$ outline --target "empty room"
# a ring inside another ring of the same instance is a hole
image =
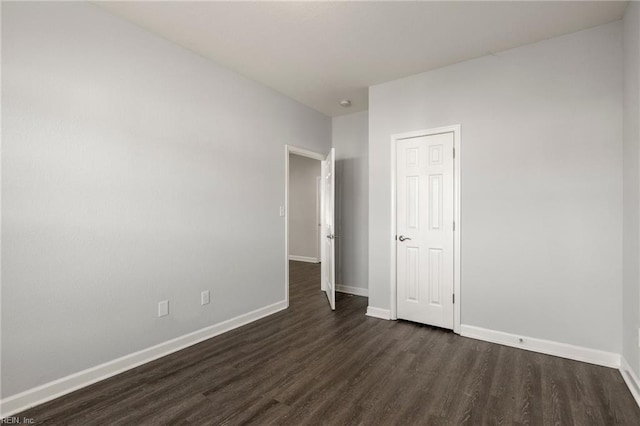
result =
[[[1,79],[0,424],[93,425],[639,425],[640,421],[640,1],[7,1],[1,0]]]

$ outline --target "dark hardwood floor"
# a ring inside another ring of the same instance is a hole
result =
[[[61,425],[211,425],[264,424],[393,425],[479,424],[494,425],[640,425],[640,411],[617,370],[535,353],[461,337],[440,329],[399,321],[392,322],[365,317],[366,298],[337,294],[337,312],[331,312],[324,294],[319,291],[319,265],[290,262],[290,309],[160,359],[32,409],[19,415],[35,419],[36,424]]]

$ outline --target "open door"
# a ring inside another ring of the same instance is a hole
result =
[[[322,192],[321,199],[322,227],[321,236],[324,236],[321,246],[321,288],[325,291],[332,310],[335,310],[335,213],[334,209],[335,203],[335,174],[334,170],[335,162],[335,150],[333,147],[325,161],[322,161]]]

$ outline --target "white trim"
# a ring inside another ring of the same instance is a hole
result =
[[[322,220],[322,213],[321,209],[322,201],[322,177],[317,175],[316,180],[316,225],[316,251],[318,259],[318,262],[320,262],[322,250],[321,249],[321,242]]]
[[[455,222],[454,241],[454,292],[455,298],[454,309],[453,330],[456,334],[461,334],[461,306],[462,302],[461,285],[461,236],[462,232],[461,211],[461,160],[461,129],[460,124],[449,126],[422,130],[392,135],[390,147],[391,175],[391,238],[390,243],[391,247],[390,297],[390,319],[397,320],[397,286],[396,243],[395,239],[396,231],[396,146],[398,140],[447,133],[453,133],[455,154],[454,160],[454,218]]]
[[[316,152],[301,148],[290,145],[285,145],[288,149],[288,153],[310,158],[317,160],[322,161],[326,160],[326,155],[321,154]]]
[[[391,209],[390,220],[391,230],[390,239],[391,243],[390,256],[390,315],[389,319],[397,320],[397,245],[395,239],[397,228],[396,208],[397,166],[396,162],[397,152],[397,140],[396,135],[392,135],[391,138],[390,151],[391,173]]]
[[[391,318],[391,314],[390,310],[369,306],[368,305],[366,314],[367,316],[386,320],[390,320]]]
[[[7,417],[74,391],[175,352],[278,312],[287,308],[286,301],[281,301],[236,317],[139,351],[53,381],[9,397],[0,401],[0,418]]]
[[[336,291],[338,292],[356,295],[359,296],[368,297],[368,289],[366,288],[351,286],[336,284]]]
[[[624,356],[621,356],[621,362],[620,371],[622,376],[637,404],[640,406],[640,381],[629,364]]]
[[[285,224],[284,229],[285,233],[284,240],[284,274],[285,278],[284,289],[284,295],[287,308],[289,305],[289,262],[288,258],[289,254],[289,198],[289,155],[290,149],[288,145],[285,145],[285,184],[284,215]]]
[[[299,256],[293,255],[289,255],[288,258],[289,260],[296,261],[312,263],[320,263],[320,261],[317,257]]]
[[[552,341],[518,335],[467,325],[461,325],[461,332],[462,336],[513,347],[574,360],[614,368],[619,368],[621,364],[621,358],[619,354]]]
[[[461,130],[460,125],[453,126],[455,155],[454,158],[454,218],[456,226],[454,233],[454,294],[456,298],[454,305],[454,332],[459,334],[461,329],[461,306],[462,302],[461,283],[461,237],[463,228],[461,217],[461,156],[462,152],[461,147]]]
[[[285,221],[285,248],[284,265],[285,271],[284,294],[286,306],[289,307],[289,226],[289,158],[290,154],[294,154],[314,159],[321,161],[325,160],[325,156],[321,154],[308,150],[290,145],[285,144],[285,196],[284,205],[285,213],[284,217]]]

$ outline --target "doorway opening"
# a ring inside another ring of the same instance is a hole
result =
[[[305,292],[321,290],[325,292],[331,309],[335,309],[335,273],[334,209],[335,176],[333,171],[334,161],[334,152],[332,148],[328,156],[307,150],[287,145],[285,149],[285,204],[284,208],[285,224],[285,296],[288,307],[291,303],[290,299],[305,299]]]

